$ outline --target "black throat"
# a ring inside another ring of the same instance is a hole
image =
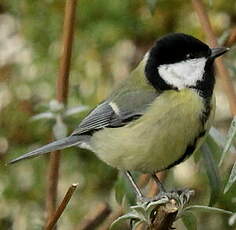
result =
[[[206,63],[204,70],[204,74],[202,80],[198,81],[197,82],[195,86],[189,86],[188,88],[196,90],[198,94],[202,97],[204,104],[204,109],[202,113],[202,115],[200,119],[203,124],[204,125],[206,121],[207,121],[210,114],[211,108],[211,100],[213,93],[215,83],[214,70],[213,61],[209,59]],[[145,74],[146,78],[152,87],[153,87],[159,92],[161,92],[167,90],[174,90],[178,91],[178,88],[172,85],[167,83],[160,75],[158,71],[158,66],[155,57],[156,56],[150,55],[147,61],[145,68]]]
[[[204,103],[204,110],[203,110],[201,118],[200,118],[203,125],[205,124],[209,117],[211,110],[211,101],[214,89],[215,83],[215,78],[213,62],[211,61],[207,61],[205,67],[204,75],[202,80],[197,82],[196,86],[188,87],[195,89],[202,98]]]

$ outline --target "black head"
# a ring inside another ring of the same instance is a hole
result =
[[[145,72],[146,76],[149,81],[156,89],[160,90],[177,89],[187,87],[192,87],[196,86],[197,82],[201,81],[203,77],[205,71],[209,71],[214,79],[213,68],[213,63],[214,59],[227,51],[228,50],[224,48],[210,49],[209,46],[197,39],[192,36],[181,33],[173,33],[165,36],[161,38],[156,42],[154,46],[150,51],[148,55],[147,62],[145,68]],[[211,84],[215,85],[214,84],[213,80]]]

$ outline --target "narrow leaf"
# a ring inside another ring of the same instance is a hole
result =
[[[193,206],[189,206],[184,209],[184,211],[192,210],[196,210],[208,212],[212,213],[212,212],[225,214],[230,215],[234,214],[230,211],[229,211],[222,209],[213,207],[198,205],[191,205]]]
[[[233,226],[236,222],[236,213],[235,213],[229,218],[229,222],[228,220],[230,226]]]
[[[235,162],[231,171],[228,182],[227,183],[224,190],[224,193],[227,193],[233,184],[235,183],[236,179],[236,162]]]
[[[31,117],[31,121],[33,121],[43,119],[55,119],[55,115],[51,112],[43,112],[45,113],[40,113],[35,115]]]
[[[207,144],[208,143],[204,143],[204,144],[201,149],[202,149],[204,162],[208,177],[211,190],[211,195],[209,205],[212,206],[217,200],[221,192],[221,183],[219,175],[218,168],[212,154],[211,150]]]
[[[216,162],[219,162],[221,156],[222,150],[223,148],[220,147],[216,141],[212,136],[208,135],[206,139],[206,142],[209,148],[210,149],[214,159],[215,159]]]
[[[136,230],[140,225],[141,224],[144,222],[141,220],[139,221],[138,221],[132,226],[132,230]]]
[[[55,125],[53,127],[53,133],[56,140],[62,139],[63,138],[67,136],[68,130],[67,126],[66,125],[63,121],[61,117],[62,116],[57,116]]]
[[[184,212],[183,216],[181,218],[187,230],[197,230],[197,220],[193,213],[189,211],[185,212]]]
[[[229,129],[227,137],[227,141],[222,154],[219,164],[219,168],[221,166],[227,153],[228,153],[232,144],[234,138],[236,134],[236,116],[235,116],[232,121],[231,124],[231,125]]]
[[[126,177],[125,179],[121,174],[119,174],[115,184],[114,186],[115,192],[116,201],[120,204],[122,204],[125,196],[127,201],[129,205],[134,205],[135,203],[136,198],[135,194],[132,190],[130,185],[126,179],[125,181]]]
[[[110,229],[111,230],[115,228],[113,227],[115,227],[124,221],[130,219],[134,219],[138,220],[139,218],[138,216],[132,213],[128,213],[118,218],[111,224]]]
[[[87,110],[88,110],[89,107],[87,106],[78,106],[70,108],[65,111],[64,116],[69,116],[79,113],[83,112]]]
[[[153,14],[157,6],[157,4],[158,0],[146,0],[148,7],[151,13]]]

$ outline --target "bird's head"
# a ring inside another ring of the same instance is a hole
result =
[[[198,87],[213,88],[215,80],[214,78],[213,63],[215,58],[223,54],[228,51],[228,48],[209,48],[209,46],[192,36],[180,33],[172,33],[159,39],[151,49],[147,55],[145,70],[146,77],[155,88],[161,90],[189,88],[194,88],[198,89]]]

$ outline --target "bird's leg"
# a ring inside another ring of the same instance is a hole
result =
[[[134,191],[136,194],[139,200],[142,200],[144,197],[141,191],[136,183],[133,178],[130,172],[129,171],[125,171],[124,173],[128,179],[130,183],[131,184],[133,189],[134,189]]]
[[[166,191],[163,185],[159,179],[154,172],[152,175],[152,177],[158,186],[159,189],[161,193],[166,193]]]

